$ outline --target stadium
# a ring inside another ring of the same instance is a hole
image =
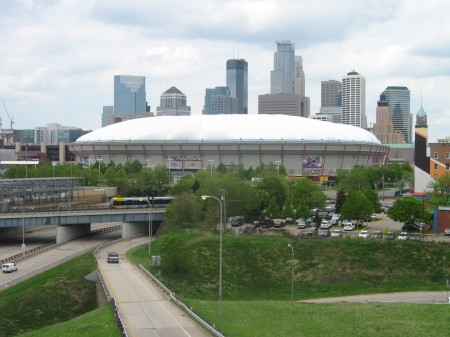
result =
[[[93,163],[99,160],[106,164],[112,160],[117,164],[136,160],[151,167],[161,163],[171,171],[177,174],[205,169],[222,163],[227,166],[241,164],[246,168],[272,163],[284,166],[289,176],[334,176],[337,169],[349,169],[356,165],[368,166],[378,164],[383,165],[389,152],[389,147],[380,143],[372,133],[357,127],[285,115],[202,115],[198,116],[173,116],[140,118],[111,125],[94,131],[79,138],[76,142],[69,145],[70,150],[76,154],[78,163]]]

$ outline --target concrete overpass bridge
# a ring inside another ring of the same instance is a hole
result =
[[[34,227],[56,226],[56,242],[59,243],[65,242],[81,236],[89,234],[91,230],[91,223],[97,223],[122,222],[122,237],[125,238],[141,234],[148,234],[152,227],[152,235],[158,230],[165,217],[165,209],[161,208],[116,209],[105,208],[101,209],[90,209],[86,210],[74,209],[51,212],[41,212],[37,211],[18,213],[0,213],[0,232],[14,231],[23,230]]]

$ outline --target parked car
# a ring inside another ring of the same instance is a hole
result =
[[[294,223],[294,219],[290,217],[286,217],[285,222],[285,224],[292,224]]]
[[[308,228],[308,229],[306,233],[307,236],[312,236],[316,234],[317,232],[317,228],[315,227],[312,227]]]
[[[400,240],[408,240],[409,237],[407,232],[402,232],[398,235],[397,239]]]
[[[308,224],[303,220],[305,219],[298,219],[296,220],[297,226],[297,228],[300,229],[304,229],[308,227]]]
[[[333,238],[338,238],[342,237],[342,233],[341,230],[335,229],[337,230],[332,230],[331,233],[330,237],[331,236]]]
[[[119,263],[119,254],[115,252],[109,252],[108,255],[107,259],[108,263]]]
[[[444,235],[446,236],[450,236],[450,228],[446,228],[445,230],[444,228]]]
[[[355,230],[355,225],[353,223],[349,222],[347,222],[344,226],[344,230],[347,231],[351,231]]]
[[[256,220],[251,223],[256,227],[260,227],[261,225],[260,221],[258,220]]]
[[[244,224],[244,217],[242,216],[236,216],[231,219],[231,226],[234,227],[238,227]]]
[[[393,240],[395,238],[393,232],[388,232],[387,234],[383,235],[384,239],[389,240]]]
[[[412,221],[406,221],[402,227],[402,231],[414,231],[423,229],[424,225],[423,223],[415,223]]]
[[[6,263],[2,265],[2,272],[5,273],[10,273],[18,270],[18,268],[16,264],[14,263]]]
[[[328,229],[319,229],[318,234],[319,237],[328,237],[330,234]]]
[[[320,223],[320,228],[323,229],[329,229],[331,226],[331,222],[328,220],[322,220],[321,225]]]
[[[382,236],[382,232],[380,231],[375,231],[372,233],[372,237],[375,238],[381,238]]]
[[[244,226],[242,233],[250,233],[254,231],[257,227],[253,225],[249,225],[245,227]]]
[[[270,228],[274,226],[274,220],[272,219],[263,219],[261,222],[261,227],[264,228]]]
[[[410,237],[411,240],[414,241],[419,241],[421,240],[421,236],[420,233],[412,233]]]
[[[281,227],[285,226],[285,222],[281,220],[275,220],[274,223],[274,227],[277,228],[283,228]]]
[[[362,231],[358,234],[359,239],[360,238],[366,239],[370,237],[370,232],[366,230],[364,230]]]

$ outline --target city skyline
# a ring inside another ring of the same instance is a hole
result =
[[[389,86],[406,86],[411,92],[410,112],[415,116],[422,103],[428,115],[430,141],[447,137],[450,123],[450,106],[446,100],[450,85],[449,32],[442,28],[447,26],[445,13],[450,10],[450,4],[442,1],[423,3],[416,1],[393,3],[389,1],[369,2],[344,2],[320,1],[314,5],[301,1],[262,1],[257,7],[253,1],[229,2],[203,0],[194,9],[186,3],[174,1],[164,3],[137,1],[127,4],[117,1],[96,1],[88,3],[75,0],[66,2],[18,1],[0,1],[1,34],[0,101],[5,103],[14,119],[16,129],[27,129],[48,123],[59,123],[87,129],[99,129],[102,107],[113,103],[113,85],[110,79],[117,74],[130,74],[146,77],[147,100],[154,113],[162,93],[174,85],[186,94],[193,115],[201,113],[206,88],[226,85],[224,62],[229,59],[245,59],[248,63],[248,114],[257,114],[258,96],[270,93],[270,72],[273,68],[273,42],[286,39],[295,43],[296,53],[302,56],[304,70],[307,74],[305,87],[311,102],[311,114],[318,114],[320,107],[321,81],[340,78],[353,68],[366,77],[366,113],[369,127],[374,121],[379,93]],[[1,106],[0,115],[4,128],[9,125],[8,117]],[[163,13],[172,12],[174,20],[165,21]]]

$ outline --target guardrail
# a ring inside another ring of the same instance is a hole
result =
[[[164,292],[179,306],[189,314],[193,318],[199,322],[203,327],[209,331],[214,335],[218,337],[226,337],[208,323],[176,297],[176,295],[172,292],[152,274],[146,269],[141,265],[139,265],[139,269],[149,278]]]
[[[31,215],[52,214],[82,213],[97,212],[114,212],[118,213],[129,212],[129,213],[146,211],[148,212],[149,208],[114,208],[103,206],[89,206],[71,207],[67,206],[62,208],[49,207],[43,208],[37,208],[25,210],[21,209],[13,210],[6,212],[0,212],[0,217],[5,216],[19,216],[31,214]],[[161,210],[165,210],[167,207],[152,207],[150,212]]]
[[[94,251],[94,257],[97,268],[97,273],[99,277],[100,282],[107,298],[113,307],[115,319],[122,336],[128,337],[126,330],[126,326],[120,314],[120,311],[116,304],[115,298],[111,295],[105,281],[103,276],[99,267],[97,253],[99,250],[112,244],[126,239],[119,239],[104,244],[98,247]],[[131,238],[126,238],[129,239]]]
[[[46,244],[36,247],[15,255],[13,255],[4,259],[0,260],[0,264],[11,262],[18,262],[30,257],[40,254],[48,250],[56,247],[60,245],[53,242],[51,242]],[[115,226],[105,227],[100,229],[92,230],[89,235],[98,235],[119,230],[122,228],[122,225],[117,225]]]
[[[0,264],[6,263],[9,262],[18,262],[30,257],[37,255],[57,246],[59,245],[54,242],[52,242],[31,249],[15,255],[9,257],[2,260],[0,260]]]

